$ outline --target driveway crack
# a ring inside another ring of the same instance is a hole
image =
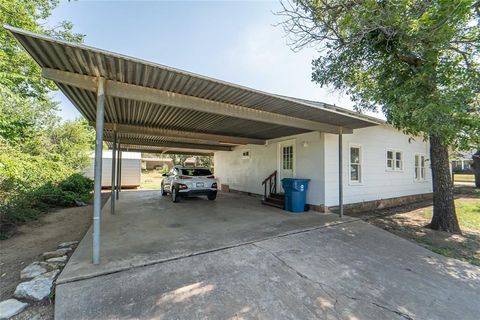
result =
[[[392,308],[381,304],[377,302],[366,299],[351,296],[343,292],[340,292],[330,285],[320,282],[316,280],[312,279],[305,274],[301,272],[296,269],[291,265],[274,252],[266,248],[256,244],[257,243],[252,243],[252,245],[262,250],[267,252],[286,267],[295,273],[299,277],[308,281],[320,287],[320,289],[324,292],[334,301],[333,305],[333,309],[335,313],[336,318],[340,320],[341,316],[338,310],[338,300],[332,293],[343,296],[348,299],[356,301],[359,301],[370,304],[376,307],[381,309],[395,314],[405,319],[410,320],[414,320],[414,318],[408,314]],[[325,289],[328,288],[331,292]]]
[[[297,270],[283,259],[273,252],[265,248],[254,243],[251,244],[261,250],[262,250],[267,252],[277,260],[281,262],[282,264],[283,265],[292,271],[299,277],[308,281],[311,282],[316,285],[327,295],[334,301],[333,304],[333,310],[335,314],[335,318],[337,319],[341,319],[341,317],[336,307],[338,303],[338,299],[333,296],[329,291],[324,288],[327,287],[334,291],[334,289],[326,284],[316,281],[310,278],[306,275]]]

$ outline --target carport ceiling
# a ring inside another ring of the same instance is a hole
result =
[[[194,149],[177,148],[167,147],[169,148],[154,146],[146,146],[131,144],[121,144],[121,151],[140,152],[148,153],[169,154],[182,154],[186,155],[213,156],[214,151]],[[107,146],[112,150],[113,145],[111,142],[107,142]]]
[[[148,145],[161,148],[172,147],[183,149],[224,150],[229,149],[228,145],[252,143],[262,144],[266,140],[312,131],[338,133],[341,127],[344,133],[351,133],[353,129],[377,125],[381,120],[322,103],[271,94],[146,61],[82,45],[75,44],[11,27],[6,27],[42,68],[44,77],[53,81],[90,123],[95,122],[97,80],[100,76],[106,80],[105,139],[111,141],[111,130],[116,129],[122,142],[142,148]]]

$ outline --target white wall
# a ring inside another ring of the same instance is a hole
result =
[[[430,162],[426,161],[426,180],[418,183],[414,179],[414,161],[415,154],[423,154],[429,160],[428,143],[417,137],[415,141],[409,141],[410,137],[387,125],[382,125],[368,128],[354,130],[353,134],[343,134],[344,176],[344,204],[404,196],[432,192]],[[325,206],[338,206],[338,135],[325,134]],[[349,147],[353,144],[361,146],[362,162],[362,183],[350,183],[349,176]],[[391,171],[386,169],[386,152],[388,148],[403,152],[403,171]]]
[[[432,192],[430,162],[426,161],[426,179],[420,182],[414,181],[414,160],[415,154],[423,154],[429,160],[429,153],[428,144],[421,139],[411,140],[410,137],[387,125],[382,125],[368,128],[354,130],[353,134],[343,134],[344,174],[344,204],[355,203]],[[278,141],[296,139],[296,167],[295,178],[311,178],[309,189],[307,193],[307,203],[318,205],[334,206],[338,205],[338,135],[313,132],[279,139],[269,140],[266,146],[251,145],[236,147],[234,151],[228,152],[216,152],[214,157],[215,173],[221,184],[227,184],[232,189],[259,194],[263,194],[264,190],[261,184],[262,180],[276,170],[278,165]],[[362,180],[360,184],[349,183],[349,147],[353,144],[361,146],[362,152]],[[386,149],[393,149],[403,152],[403,171],[390,171],[386,169]],[[242,152],[250,149],[251,159],[242,159]]]
[[[259,194],[263,194],[264,189],[261,183],[264,179],[274,171],[278,169],[278,142],[295,139],[296,162],[295,177],[300,178],[307,178],[311,179],[307,195],[307,203],[314,204],[323,204],[324,200],[324,168],[323,135],[317,132],[303,134],[287,137],[280,139],[269,140],[266,146],[252,145],[240,146],[229,152],[225,151],[215,152],[214,159],[215,176],[221,184],[227,184],[232,189]],[[242,159],[242,153],[246,150],[250,150],[250,159]]]
[[[121,180],[122,186],[139,186],[141,182],[141,154],[132,152],[122,152],[122,176]],[[111,187],[111,166],[112,160],[111,158],[112,154],[112,150],[103,150],[102,179],[102,187]],[[89,178],[94,179],[94,164],[92,160],[91,165],[84,170],[84,175]]]

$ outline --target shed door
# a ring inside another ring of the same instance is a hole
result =
[[[278,181],[280,188],[277,189],[284,191],[281,187],[281,180],[284,178],[291,178],[295,177],[295,140],[290,140],[279,143],[279,154],[278,173],[279,181]]]

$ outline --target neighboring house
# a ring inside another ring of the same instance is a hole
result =
[[[189,157],[191,158],[187,158],[184,162],[184,166],[189,166],[193,167],[196,166],[197,162],[197,161],[196,157]]]
[[[368,202],[374,206],[390,205],[427,197],[432,191],[431,174],[429,158],[429,144],[421,138],[415,140],[386,124],[354,130],[353,134],[343,134],[344,180],[344,204],[351,204]],[[229,152],[217,151],[214,157],[215,175],[226,189],[264,195],[264,187],[260,182],[265,178],[277,170],[277,184],[283,177],[311,178],[307,194],[307,203],[320,210],[338,205],[338,136],[326,133],[312,132],[268,141],[266,145],[252,145],[240,146]],[[281,191],[279,186],[276,191]]]
[[[173,167],[174,163],[173,164],[173,159],[169,158],[142,158],[142,169],[152,170],[155,169],[162,169],[165,165],[170,169]]]
[[[141,180],[141,153],[137,152],[128,152],[122,151],[122,157],[121,182],[122,188],[135,188],[140,186]],[[107,188],[111,188],[111,178],[112,150],[104,150],[103,153],[102,176],[102,187]],[[94,175],[94,165],[92,160],[92,164],[84,170],[84,175],[89,178],[93,179]],[[92,153],[92,158],[94,156]]]
[[[473,159],[473,154],[477,151],[471,150],[473,151],[465,152],[455,152],[451,157],[451,165],[453,172],[471,172],[473,168],[472,169]]]

